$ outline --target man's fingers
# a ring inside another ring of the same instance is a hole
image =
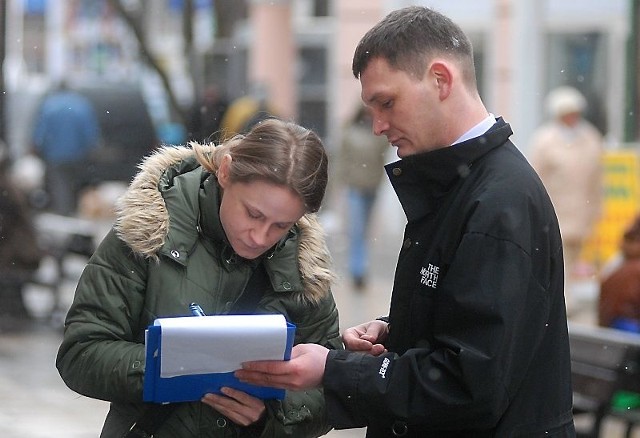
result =
[[[373,342],[360,338],[356,338],[358,339],[353,339],[345,340],[345,345],[348,350],[355,351],[359,351],[366,352],[370,351],[373,346]]]
[[[246,370],[277,375],[282,374],[286,374],[288,371],[286,367],[287,363],[283,361],[254,361],[250,362],[246,362],[242,363],[243,369]]]
[[[267,386],[287,389],[285,386],[288,380],[287,375],[281,375],[267,374],[260,371],[254,371],[246,369],[242,369],[235,372],[235,376],[241,381],[261,386]]]

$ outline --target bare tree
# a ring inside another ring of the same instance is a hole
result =
[[[142,19],[150,2],[140,1],[136,9],[128,8],[122,0],[107,0],[111,6],[131,29],[138,43],[142,60],[158,74],[166,91],[172,111],[183,124],[187,123],[188,111],[180,105],[171,84],[170,78],[154,56],[147,41]],[[246,18],[247,14],[246,0],[215,0],[213,4],[212,12],[216,25],[216,33],[215,38],[230,38],[237,21]],[[194,0],[183,0],[182,21],[183,51],[189,64],[196,67],[189,70],[192,84],[197,88],[201,81],[195,76],[204,69],[198,68],[204,61],[195,50],[194,41],[194,17],[195,11]],[[196,89],[196,93],[200,92]]]
[[[158,74],[166,91],[172,111],[183,125],[187,120],[187,113],[178,102],[177,98],[167,74],[154,56],[147,42],[142,21],[148,2],[140,2],[140,7],[134,10],[129,9],[119,0],[107,0],[110,5],[122,18],[127,24],[132,31],[138,42],[141,57],[144,62]],[[183,38],[185,46],[185,52],[189,57],[193,57],[193,0],[183,0]]]

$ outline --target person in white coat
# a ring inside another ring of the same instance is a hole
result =
[[[573,87],[561,86],[551,91],[546,98],[547,110],[551,119],[537,129],[533,136],[531,146],[531,162],[542,180],[554,204],[561,231],[565,264],[565,293],[569,314],[575,306],[572,280],[585,242],[593,231],[595,225],[600,216],[603,197],[602,168],[603,138],[601,134],[583,115],[587,107],[587,102],[584,96]]]

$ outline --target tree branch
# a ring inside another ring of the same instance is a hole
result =
[[[143,29],[138,19],[127,11],[120,0],[106,0],[128,25],[134,34],[138,42],[142,58],[145,63],[158,73],[160,77],[168,96],[170,105],[179,119],[181,123],[186,124],[187,118],[185,111],[179,104],[172,87],[169,78],[166,73],[162,68],[153,55],[146,41]]]

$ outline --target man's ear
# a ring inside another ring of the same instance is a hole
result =
[[[438,89],[440,100],[444,100],[450,95],[453,81],[453,75],[449,65],[445,61],[436,60],[429,66],[429,71],[431,79],[436,81],[436,85]]]
[[[230,167],[232,160],[231,154],[224,154],[222,158],[221,162],[216,173],[217,179],[220,186],[224,189],[229,183],[229,175]]]

